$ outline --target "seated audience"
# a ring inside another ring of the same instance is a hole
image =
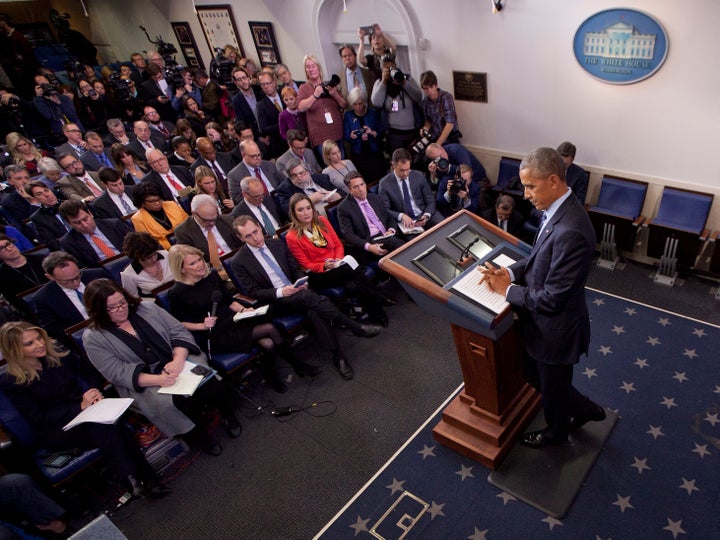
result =
[[[349,145],[351,153],[351,161],[357,165],[363,176],[373,181],[378,180],[387,173],[388,163],[380,149],[379,142],[381,136],[379,125],[380,121],[376,110],[367,108],[367,95],[360,89],[352,89],[348,96],[348,105],[352,108],[344,113],[344,139]]]
[[[515,236],[520,236],[522,232],[522,228],[524,220],[521,213],[515,209],[515,201],[513,197],[503,194],[498,197],[493,208],[488,209],[482,212],[481,216],[494,225]]]
[[[26,190],[27,186],[30,181],[30,176],[27,170],[22,165],[12,164],[5,167],[3,171],[7,182],[13,189],[3,195],[1,202],[3,210],[7,215],[16,225],[20,226],[24,220],[29,218],[37,209],[39,205],[38,201],[29,195]]]
[[[158,393],[157,388],[173,386],[188,361],[207,367],[206,359],[187,330],[167,312],[153,303],[142,302],[109,279],[99,279],[91,283],[86,290],[84,301],[92,324],[83,334],[83,345],[91,362],[114,387],[121,397],[131,397],[144,415],[167,437],[182,435],[191,446],[199,446],[208,454],[218,456],[222,451],[220,444],[205,431],[203,423],[202,405],[210,405],[219,409],[229,435],[234,438],[240,435],[241,427],[231,406],[231,399],[223,384],[214,377],[207,379],[191,397]]]
[[[130,151],[126,147],[120,143],[114,143],[111,148],[112,159],[115,166],[115,170],[121,175],[125,184],[131,186],[140,183],[143,177],[148,173],[150,169],[144,160],[140,160]]]
[[[566,182],[580,202],[584,204],[588,186],[589,178],[589,173],[573,162],[576,154],[576,146],[570,142],[563,142],[558,146],[557,150],[563,158],[566,168]]]
[[[187,169],[195,162],[196,158],[190,143],[184,136],[174,136],[171,141],[171,147],[173,151],[168,157],[168,160],[171,166],[183,167]]]
[[[460,131],[453,97],[450,93],[439,88],[436,75],[431,71],[425,71],[420,78],[420,84],[425,96],[422,101],[422,105],[425,122],[422,128],[428,131],[437,144],[442,146],[446,143],[459,143],[462,136]]]
[[[297,92],[293,87],[287,86],[280,89],[280,94],[285,107],[279,115],[278,120],[278,126],[280,137],[287,142],[287,134],[289,130],[298,130],[306,133],[306,126],[304,113],[300,112],[297,107]]]
[[[324,208],[327,204],[341,199],[343,197],[335,192],[335,188],[326,174],[311,175],[305,163],[297,158],[293,158],[288,162],[287,177],[280,185],[277,191],[277,200],[284,214],[289,216],[289,201],[292,195],[296,193],[303,193],[309,196],[315,206],[324,210]]]
[[[3,514],[1,519],[16,526],[22,526],[26,521],[39,531],[45,531],[59,536],[65,534],[69,531],[67,523],[64,519],[65,509],[45,494],[29,475],[17,473],[11,473],[0,476],[0,504]],[[0,526],[0,537],[10,539],[18,537],[6,527]]]
[[[242,197],[240,187],[240,181],[247,176],[255,176],[262,181],[268,193],[276,191],[284,178],[277,170],[272,162],[263,160],[261,152],[257,144],[253,141],[243,141],[239,146],[242,158],[241,162],[228,173],[228,195],[238,204]]]
[[[212,169],[215,175],[223,189],[227,194],[228,188],[227,177],[235,165],[232,155],[227,152],[218,152],[212,140],[208,137],[201,137],[197,139],[197,150],[200,155],[190,166],[191,172],[201,165]]]
[[[191,198],[198,194],[205,194],[214,198],[221,213],[229,213],[235,207],[235,203],[226,195],[222,185],[217,181],[217,177],[211,168],[204,165],[201,165],[196,168],[194,173],[196,182],[194,192],[190,194]]]
[[[49,188],[54,190],[57,186],[57,182],[66,174],[62,169],[55,159],[48,157],[42,157],[38,162],[38,172],[42,175],[36,178],[36,180],[42,182]]]
[[[87,144],[83,138],[82,132],[76,123],[67,123],[62,126],[63,134],[67,138],[66,142],[56,147],[54,151],[56,156],[61,154],[68,153],[79,159],[84,154],[87,149]]]
[[[101,391],[102,380],[88,368],[83,368],[84,360],[75,353],[61,350],[55,347],[44,329],[25,322],[11,322],[0,328],[0,351],[7,362],[7,374],[3,381],[3,391],[31,426],[36,437],[36,446],[49,450],[87,449],[99,448],[110,463],[117,477],[125,481],[133,496],[140,497],[148,494],[154,497],[163,497],[171,491],[161,483],[157,475],[140,450],[130,429],[122,422],[111,424],[84,422],[65,432],[62,427],[84,410],[104,397]]]
[[[171,136],[172,131],[175,127],[173,123],[166,120],[161,119],[160,115],[154,107],[149,106],[145,106],[143,110],[143,120],[146,121],[153,132],[160,135],[164,139],[166,146]]]
[[[89,149],[79,158],[86,170],[93,171],[97,171],[102,167],[109,167],[113,166],[111,150],[105,148],[103,140],[97,133],[89,131],[84,135]]]
[[[449,216],[463,209],[467,210],[474,213],[478,213],[482,209],[481,204],[483,196],[483,191],[480,187],[479,183],[474,180],[472,167],[464,163],[459,165],[456,170],[454,175],[445,173],[438,185],[437,198],[437,210],[444,216]],[[440,173],[440,168],[435,170]]]
[[[357,299],[373,321],[387,327],[388,319],[383,307],[384,298],[358,269],[353,269],[348,262],[344,260],[345,254],[343,245],[330,223],[325,217],[319,216],[308,196],[304,194],[294,194],[290,200],[290,211],[291,227],[285,238],[290,251],[300,266],[308,275],[310,289],[319,290],[340,286],[345,289],[348,296]]]
[[[283,176],[286,174],[287,166],[288,162],[293,158],[298,158],[306,163],[311,173],[321,173],[321,168],[313,151],[307,147],[307,137],[304,131],[290,129],[287,133],[287,141],[289,148],[284,154],[277,159],[275,164],[279,174]]]
[[[58,163],[67,174],[56,183],[62,195],[66,200],[79,201],[89,203],[102,194],[106,187],[101,182],[97,173],[93,171],[86,171],[81,161],[69,154],[61,154],[56,157]]]
[[[98,267],[101,260],[117,255],[121,252],[124,236],[133,229],[127,222],[119,219],[101,219],[95,220],[92,214],[81,201],[64,201],[59,208],[59,213],[69,224],[72,230],[59,239],[59,243],[63,250],[73,255],[78,260],[81,267]]]
[[[206,136],[213,144],[217,152],[223,152],[230,153],[236,148],[236,143],[228,137],[228,135],[219,122],[208,122],[206,125]]]
[[[117,143],[121,144],[125,146],[135,139],[134,133],[128,134],[126,131],[125,125],[120,118],[112,118],[107,121],[106,125],[109,133],[104,139],[105,145],[110,147]],[[140,160],[143,158],[145,154],[137,156]]]
[[[5,234],[0,234],[0,291],[5,299],[19,311],[27,315],[29,311],[28,306],[16,295],[47,282],[48,280],[43,270],[42,263],[45,255],[37,254],[30,254],[24,255],[18,248],[14,240]]]
[[[365,181],[359,172],[354,171],[345,176],[345,182],[350,195],[337,206],[337,214],[343,238],[347,243],[356,248],[354,252],[361,263],[376,261],[381,257],[403,245],[404,241],[397,232],[397,223],[391,216],[383,204],[381,197],[376,194],[368,192]],[[374,240],[381,237],[380,241]]]
[[[154,149],[147,152],[147,161],[152,170],[146,174],[141,183],[152,183],[160,187],[164,200],[174,200],[178,203],[178,199],[184,197],[189,190],[194,184],[193,179],[187,168],[180,166],[170,166],[168,159],[159,149]]]
[[[133,202],[133,191],[136,186],[131,186],[125,185],[121,176],[116,170],[109,167],[103,167],[98,172],[100,178],[106,187],[106,191],[99,197],[90,204],[90,208],[97,219],[120,219],[137,211],[137,208]]]
[[[276,236],[278,228],[284,225],[287,220],[283,215],[277,205],[273,197],[264,191],[262,182],[255,177],[249,176],[242,179],[240,183],[243,197],[243,200],[232,210],[232,217],[236,218],[242,215],[251,215],[262,225],[264,236]]]
[[[339,194],[343,195],[347,195],[344,178],[349,172],[357,170],[355,166],[351,160],[343,160],[340,150],[336,142],[328,140],[323,143],[322,148],[322,155],[326,168],[322,170],[322,173],[327,175],[335,189],[337,189]]]
[[[363,325],[343,314],[327,297],[320,295],[308,288],[307,283],[296,287],[294,282],[305,275],[282,239],[265,239],[258,222],[252,216],[241,216],[235,220],[234,225],[237,234],[244,244],[231,260],[232,268],[239,280],[244,293],[258,300],[260,304],[271,304],[274,315],[301,313],[307,316],[313,328],[313,334],[320,348],[331,352],[335,366],[345,380],[353,379],[353,372],[340,345],[332,325],[346,325],[356,336],[373,337],[380,332],[380,327],[372,325]]]
[[[172,137],[180,136],[184,137],[190,144],[191,147],[194,151],[195,145],[196,147],[197,134],[188,120],[181,118],[175,123],[175,128],[172,133]]]
[[[59,239],[70,230],[70,225],[58,214],[59,202],[55,192],[39,181],[33,181],[28,184],[26,188],[27,192],[36,200],[40,203],[40,207],[29,217],[30,221],[34,224],[39,241],[53,251],[60,249]]]
[[[138,296],[149,301],[154,301],[153,290],[174,280],[169,264],[168,252],[161,249],[157,241],[148,234],[139,232],[131,232],[125,238],[123,245],[123,251],[132,261],[120,274],[122,287],[132,296]]]
[[[151,129],[146,121],[138,120],[133,123],[133,131],[135,135],[134,139],[125,144],[126,148],[135,155],[138,160],[144,160],[148,150],[157,149],[165,152],[166,146],[166,142],[164,137],[156,131]]]
[[[278,330],[268,320],[266,316],[254,317],[237,322],[232,321],[235,313],[250,312],[254,309],[245,307],[232,297],[215,270],[209,270],[201,251],[191,246],[179,244],[170,249],[170,266],[176,281],[169,293],[170,311],[193,336],[200,348],[206,348],[209,353],[250,352],[256,344],[264,353],[261,364],[265,379],[277,392],[284,393],[288,389],[277,372],[279,356],[285,357],[301,377],[307,374],[316,375],[319,370],[294,358],[290,348]],[[216,314],[208,316],[213,309],[217,302]]]
[[[133,201],[138,210],[131,219],[135,231],[148,233],[166,250],[170,248],[170,242],[167,237],[174,232],[175,228],[189,217],[176,201],[163,201],[161,190],[156,185],[148,183],[142,183],[133,191]]]
[[[12,226],[8,225],[0,224],[0,234],[4,234],[9,237],[13,240],[20,251],[26,251],[34,248],[36,246],[21,232],[16,228]]]
[[[7,134],[5,141],[7,146],[7,150],[10,154],[14,163],[26,169],[31,177],[38,174],[37,165],[39,160],[47,155],[45,151],[38,148],[34,145],[30,139],[17,132],[12,132]]]

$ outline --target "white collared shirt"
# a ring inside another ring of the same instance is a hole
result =
[[[85,283],[80,282],[79,286],[75,289],[66,288],[58,283],[58,285],[75,307],[79,311],[83,318],[83,319],[87,320],[89,317],[84,305],[80,300],[77,294],[78,290],[82,294],[84,294],[85,288]]]

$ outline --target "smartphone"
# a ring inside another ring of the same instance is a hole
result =
[[[62,467],[69,462],[72,458],[72,456],[64,453],[54,453],[47,457],[43,460],[43,464],[47,467],[58,468]]]
[[[368,26],[361,26],[360,29],[364,31],[366,36],[371,37],[374,33],[374,26],[372,25]]]
[[[191,373],[198,375],[200,375],[204,377],[212,373],[212,371],[208,368],[202,365],[197,364],[193,369],[192,367]]]
[[[299,278],[293,285],[294,288],[298,288],[306,284],[307,283],[309,278],[306,276]]]

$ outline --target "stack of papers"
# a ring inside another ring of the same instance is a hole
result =
[[[76,417],[63,427],[64,432],[79,424],[88,422],[104,424],[114,424],[133,402],[134,398],[107,398],[99,401],[79,413]]]

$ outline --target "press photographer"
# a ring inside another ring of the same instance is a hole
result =
[[[39,75],[34,77],[35,85],[35,96],[33,99],[33,104],[42,117],[46,119],[53,135],[59,139],[62,139],[63,135],[62,129],[63,125],[69,122],[77,124],[81,130],[85,131],[71,98],[61,92],[59,86],[51,83],[49,79],[43,75]]]

